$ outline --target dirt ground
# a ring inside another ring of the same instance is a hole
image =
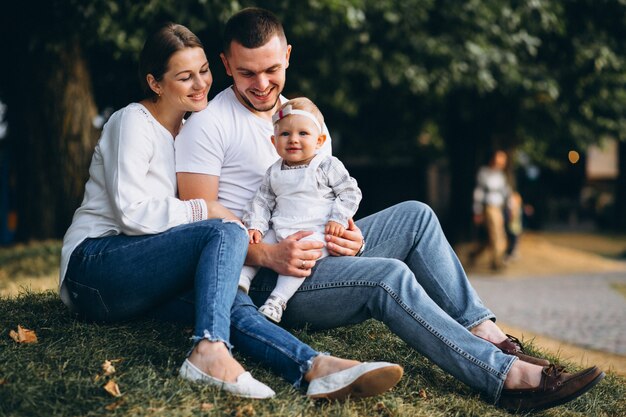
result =
[[[511,280],[518,278],[539,278],[551,275],[559,275],[606,272],[626,272],[626,260],[623,256],[626,252],[626,236],[616,236],[585,233],[551,232],[525,233],[520,242],[518,259],[508,264],[505,270],[495,273],[490,270],[487,254],[483,254],[472,268],[465,264],[468,274],[490,275],[496,278]],[[532,340],[535,345],[556,354],[560,358],[583,366],[593,364],[597,365],[604,369],[609,369],[617,374],[626,376],[626,356],[586,349],[506,324],[499,321],[498,324],[508,333],[515,335],[523,340]],[[455,248],[461,260],[466,260],[471,245],[465,244]],[[626,288],[615,288],[620,292],[626,297]]]

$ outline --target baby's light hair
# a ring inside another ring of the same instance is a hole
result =
[[[299,97],[290,100],[281,105],[277,112],[277,113],[284,109],[286,106],[291,105],[292,109],[306,111],[312,114],[318,121],[320,126],[324,126],[324,118],[321,112],[317,106],[309,99],[305,97]]]

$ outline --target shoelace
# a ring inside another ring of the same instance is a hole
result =
[[[516,351],[521,353],[525,353],[524,347],[523,346],[520,340],[514,336],[507,334],[506,335],[507,337],[511,343],[515,345]]]
[[[550,376],[556,378],[558,378],[562,373],[566,371],[566,369],[564,366],[553,364],[548,365],[550,366],[545,367],[542,371],[546,376]]]

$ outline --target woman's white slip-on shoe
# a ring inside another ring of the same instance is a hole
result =
[[[258,399],[264,399],[274,397],[275,393],[270,387],[252,377],[249,371],[239,375],[235,383],[231,383],[217,379],[203,372],[194,365],[187,359],[186,359],[180,369],[179,374],[182,378],[195,382],[200,382],[219,387],[223,390],[237,396]]]
[[[380,394],[392,388],[401,378],[403,374],[403,368],[396,364],[385,362],[366,362],[347,369],[345,370],[333,373],[324,377],[313,379],[309,384],[306,396],[315,399],[342,399],[349,396],[354,397],[367,397]]]

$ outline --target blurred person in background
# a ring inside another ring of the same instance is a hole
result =
[[[477,258],[484,250],[488,249],[491,257],[491,268],[496,271],[503,268],[505,254],[507,247],[507,240],[504,214],[511,192],[506,177],[505,170],[509,156],[502,150],[496,150],[489,155],[489,164],[479,169],[473,194],[473,222],[479,229],[479,234],[485,232],[486,236],[482,237],[469,255],[470,264],[474,264]]]

